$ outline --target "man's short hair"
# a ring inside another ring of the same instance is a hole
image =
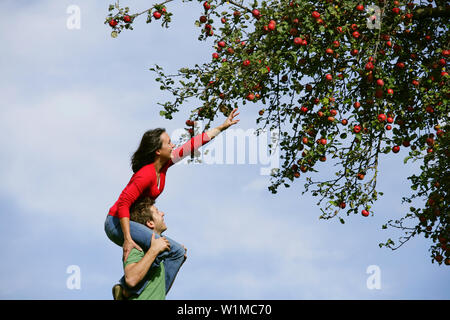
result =
[[[135,222],[140,223],[145,225],[147,221],[153,221],[152,211],[151,210],[151,206],[155,204],[155,200],[147,196],[148,197],[143,197],[138,199],[134,202],[130,208],[130,220]]]

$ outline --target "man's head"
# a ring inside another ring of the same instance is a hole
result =
[[[154,205],[155,201],[149,197],[144,197],[137,200],[130,208],[130,220],[140,223],[147,226],[159,235],[167,229],[164,219],[164,212],[158,210],[158,208]]]

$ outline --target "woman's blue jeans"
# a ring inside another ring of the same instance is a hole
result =
[[[179,270],[184,261],[185,249],[178,243],[167,237],[166,238],[170,244],[170,251],[165,251],[159,254],[152,265],[150,269],[154,267],[159,267],[160,262],[164,261],[165,274],[166,294],[170,289]],[[146,252],[147,252],[150,247],[153,230],[144,225],[130,220],[130,233],[133,240]],[[119,218],[108,215],[105,221],[105,231],[109,239],[120,247],[122,247],[124,240]],[[120,284],[126,288],[129,293],[139,295],[144,289],[148,282],[148,280],[141,281],[137,286],[131,288],[126,285],[124,275],[120,280]],[[159,238],[159,235],[155,234],[155,238]]]

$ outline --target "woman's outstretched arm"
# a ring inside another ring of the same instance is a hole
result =
[[[237,109],[236,107],[230,114],[223,124],[206,132],[201,133],[194,137],[184,144],[176,149],[172,151],[172,156],[167,165],[167,168],[180,161],[194,150],[196,150],[203,145],[209,142],[221,132],[225,130],[232,125],[236,124],[240,120],[233,120],[239,113],[236,114]]]
[[[232,120],[240,113],[234,113],[239,109],[235,108],[230,114],[223,124],[206,132],[206,133],[210,139],[212,139],[232,125],[233,125],[240,121],[239,119],[237,120]]]

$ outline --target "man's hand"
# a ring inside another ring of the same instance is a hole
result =
[[[132,239],[125,239],[123,245],[123,260],[124,262],[127,261],[128,256],[132,249],[135,248],[139,250],[139,251],[143,251],[140,246],[135,243]]]
[[[152,238],[151,243],[150,250],[153,250],[157,255],[162,252],[166,250],[170,250],[170,244],[168,240],[164,237],[161,237],[157,239],[155,237],[155,232],[152,232]]]

